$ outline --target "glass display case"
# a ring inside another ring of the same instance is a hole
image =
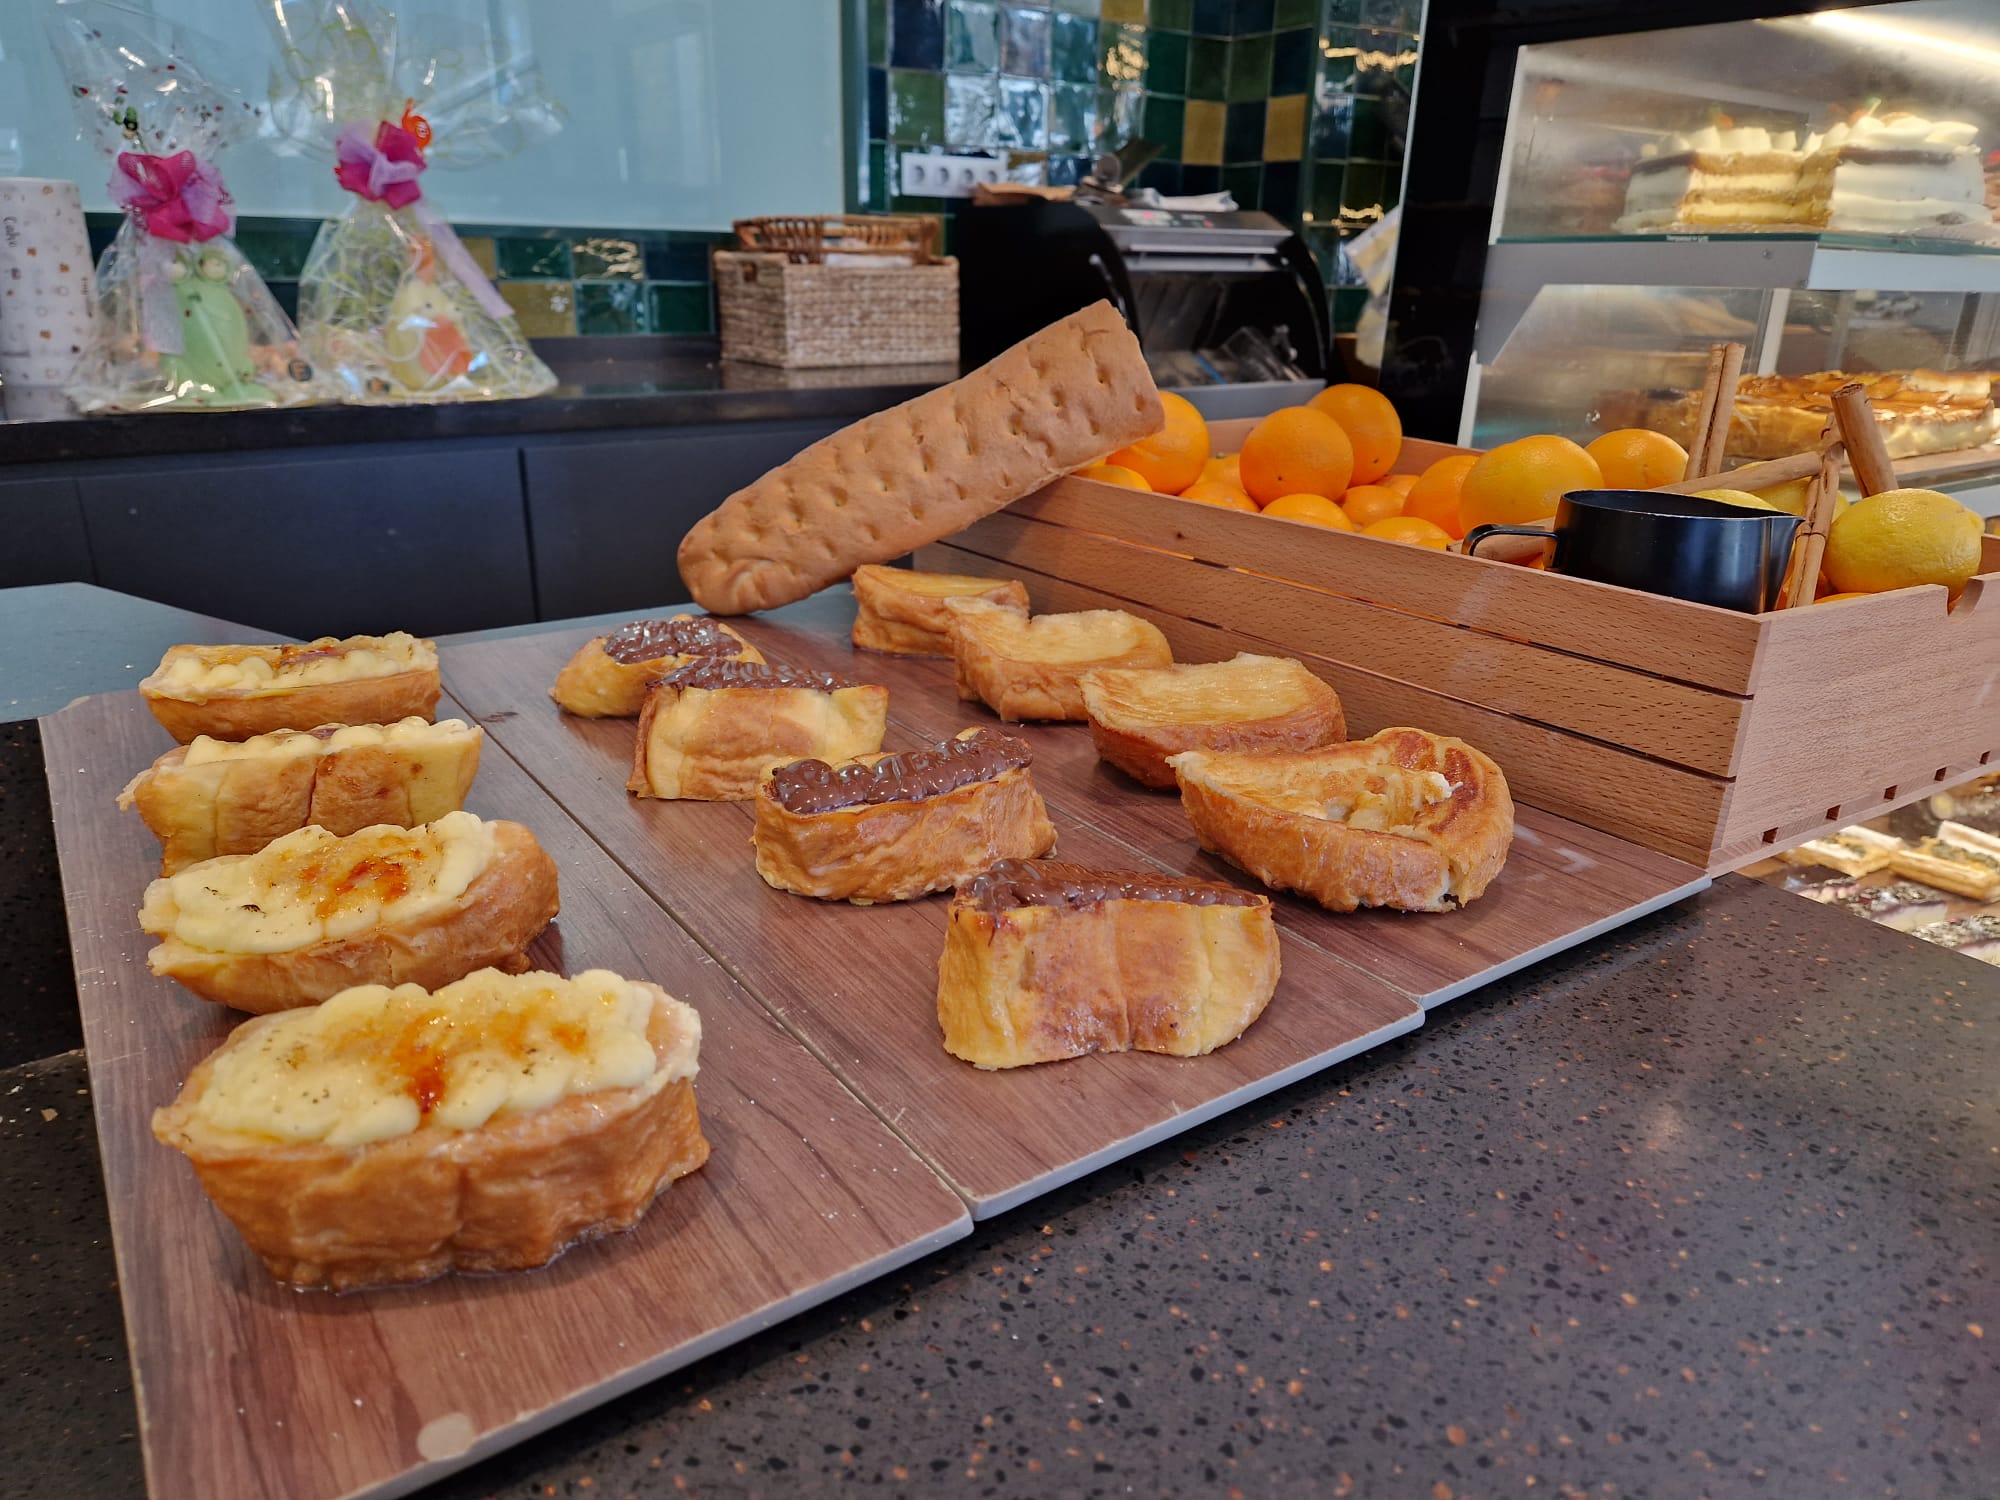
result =
[[[1481,448],[1531,432],[1560,432],[1582,441],[1618,425],[1673,430],[1680,394],[1700,384],[1710,344],[1728,338],[1747,345],[1745,393],[1780,403],[1832,371],[1877,377],[1878,405],[1899,412],[1890,452],[1920,465],[1922,478],[1990,514],[2000,511],[2000,418],[1991,400],[2000,369],[2000,5],[1993,0],[1917,0],[1907,3],[1524,46],[1519,52],[1485,263],[1484,282],[1460,437]],[[1730,443],[1735,458],[1775,457],[1753,420]]]

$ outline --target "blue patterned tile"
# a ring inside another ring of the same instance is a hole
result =
[[[999,14],[995,5],[980,0],[949,0],[946,39],[946,65],[949,71],[990,74],[999,68]]]
[[[1002,78],[999,83],[999,99],[995,117],[994,144],[1001,147],[1038,151],[1044,149],[1047,137],[1048,87],[1045,83],[1028,79]]]
[[[1098,23],[1090,18],[1057,13],[1052,17],[1050,75],[1054,81],[1087,84],[1096,82],[1098,67]]]
[[[1054,152],[1089,150],[1094,142],[1096,89],[1091,86],[1058,83],[1052,86],[1048,146]]]
[[[944,44],[943,0],[891,0],[890,21],[890,63],[899,68],[941,70],[943,66]]]
[[[576,287],[578,332],[585,335],[607,335],[646,332],[649,325],[649,310],[644,286],[639,282],[622,281],[618,282],[579,282]],[[707,296],[707,287],[702,287],[702,295]]]
[[[1001,71],[1018,76],[1040,78],[1048,76],[1050,64],[1050,14],[1043,9],[1009,9],[1002,10],[1000,18]]]
[[[952,147],[984,148],[995,144],[995,116],[998,94],[998,81],[990,75],[953,75],[947,78],[945,108],[945,141]]]

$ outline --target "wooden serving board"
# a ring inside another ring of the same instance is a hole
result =
[[[1449,914],[1417,914],[1380,910],[1335,914],[1302,897],[1277,896],[1279,926],[1431,1008],[1703,889],[1711,880],[1695,866],[1518,802],[1515,838],[1504,872],[1479,900]],[[1035,748],[1035,778],[1049,805],[1177,873],[1256,887],[1256,882],[1222,859],[1201,850],[1174,794],[1145,788],[1098,759],[1086,727],[1075,725],[1009,725]],[[858,652],[848,641],[852,601],[824,595],[795,620],[790,610],[750,623],[748,632],[769,655],[889,685],[892,716],[919,741],[940,740],[970,724],[999,722],[983,705],[957,700],[950,662]]]
[[[572,719],[547,704],[546,683],[592,631],[582,629],[444,650],[444,671],[455,693],[636,878],[957,1188],[981,1218],[1414,1026],[1422,1009],[1702,887],[1707,877],[1681,863],[1526,809],[1511,865],[1487,897],[1464,912],[1432,918],[1380,912],[1339,918],[1301,901],[1279,898],[1284,977],[1268,1012],[1238,1041],[1202,1060],[1101,1056],[996,1075],[971,1070],[943,1053],[935,1022],[935,964],[943,943],[944,899],[865,909],[796,897],[765,887],[749,859],[747,805],[638,801],[624,791],[635,731],[630,721]],[[1083,728],[1019,726],[1036,751],[1035,776],[1059,830],[1061,857],[1112,868],[1164,868],[1249,884],[1245,876],[1197,851],[1175,797],[1148,791],[1100,766]],[[774,660],[835,669],[891,687],[889,747],[927,744],[993,715],[955,698],[948,663],[855,653],[847,643],[852,598],[838,590],[772,615],[733,623]]]
[[[585,720],[558,713],[546,695],[561,663],[593,633],[586,629],[442,650],[451,690],[668,910],[966,1198],[976,1219],[989,1216],[1419,1025],[1422,1012],[1408,997],[1292,938],[1282,941],[1283,980],[1269,1008],[1241,1039],[1202,1059],[1181,1059],[1131,1052],[995,1073],[976,1070],[943,1051],[935,1010],[937,962],[943,947],[947,898],[864,907],[818,901],[771,889],[753,869],[749,804],[640,800],[625,792],[635,728],[631,720]],[[1109,868],[1146,868],[1143,856],[1052,809],[1062,857]],[[783,661],[778,627],[750,620],[731,623]],[[890,747],[913,748],[934,737],[903,728],[892,691]]]
[[[670,920],[489,736],[470,808],[528,825],[561,868],[563,915],[531,951],[539,965],[568,972],[598,966],[653,980],[698,1007],[704,1026],[697,1099],[714,1154],[700,1171],[672,1186],[632,1232],[575,1248],[539,1272],[444,1279],[415,1288],[337,1296],[278,1287],[200,1191],[189,1165],[150,1137],[150,1113],[173,1098],[190,1066],[242,1019],[150,975],[135,912],[159,851],[137,817],[114,806],[119,787],[172,743],[131,692],[84,699],[41,722],[150,1493],[157,1500],[310,1500],[401,1494],[969,1233],[965,1207],[912,1153]]]

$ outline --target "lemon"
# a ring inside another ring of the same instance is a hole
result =
[[[1879,592],[1919,584],[1941,584],[1956,593],[1978,569],[1981,555],[1981,521],[1974,512],[1947,496],[1931,490],[1894,490],[1863,498],[1833,520],[1825,552],[1825,572],[1837,592]]]
[[[1795,515],[1804,516],[1812,480],[1800,479],[1751,492],[1777,509]],[[1844,492],[1837,494],[1835,508],[1836,515],[1853,502]]]
[[[1732,489],[1713,489],[1695,493],[1694,498],[1702,498],[1745,508],[1769,511],[1778,511],[1780,507],[1750,492]]]

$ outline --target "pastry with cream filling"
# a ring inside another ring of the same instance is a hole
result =
[[[1346,740],[1344,713],[1336,692],[1294,659],[1241,653],[1230,661],[1151,668],[1101,669],[1084,674],[1080,686],[1093,741],[1101,757],[1147,786],[1171,790],[1177,784],[1166,757],[1184,750],[1306,750]]]
[[[952,652],[948,603],[953,598],[979,598],[1024,615],[1030,607],[1025,586],[1018,581],[925,572],[867,563],[856,569],[852,580],[858,607],[851,638],[855,647],[892,654],[950,657]]]
[[[218,856],[151,882],[140,912],[140,927],[162,940],[148,955],[152,972],[175,980],[202,998],[256,1014],[315,1004],[353,985],[415,983],[432,989],[485,967],[526,968],[525,948],[559,912],[558,871],[529,830],[516,823],[485,820],[456,810],[418,828],[377,825],[343,837],[312,825],[284,835],[254,854]]]
[[[282,730],[234,743],[202,736],[161,756],[121,792],[119,806],[135,809],[162,844],[162,874],[220,855],[253,853],[284,834],[312,824],[342,836],[376,824],[421,825],[460,808],[477,772],[484,731],[454,718],[432,724],[415,716],[387,725],[321,725],[309,730]]]
[[[154,1136],[187,1155],[204,1190],[279,1282],[338,1290],[424,1280],[450,1271],[504,1272],[543,1265],[574,1243],[631,1228],[670,1182],[699,1168],[709,1155],[694,1096],[702,1028],[697,1012],[654,985],[595,969],[567,979],[548,973],[508,975],[486,968],[429,992],[417,984],[359,986],[336,994],[317,1007],[249,1020],[195,1067],[174,1102],[153,1114]]]
[[[757,789],[754,837],[757,873],[772,887],[818,898],[866,903],[908,900],[951,887],[1002,859],[1032,859],[1051,852],[1057,835],[1030,774],[1031,752],[1022,740],[993,728],[972,728],[932,749],[869,754],[835,763],[809,758],[774,768]]]
[[[1231,861],[1268,886],[1298,892],[1337,912],[1372,906],[1435,912],[1463,905],[1482,895],[1504,864],[1514,830],[1513,805],[1503,773],[1491,759],[1461,740],[1410,728],[1389,728],[1363,740],[1304,752],[1181,752],[1168,759],[1179,783],[1184,808],[1203,847]]]
[[[1902,841],[1861,825],[1854,825],[1808,841],[1779,854],[1788,865],[1818,864],[1858,877],[1889,867],[1892,855],[1903,846]]]
[[[1004,720],[1083,720],[1086,716],[1080,678],[1098,668],[1170,666],[1173,659],[1168,642],[1156,626],[1138,616],[1110,609],[1033,616],[978,599],[949,600],[956,688],[961,699],[982,701]]]
[[[1002,861],[959,887],[950,908],[936,998],[946,1051],[983,1069],[1010,1068],[1104,1051],[1140,1050],[1184,1057],[1202,1056],[1236,1039],[1260,1016],[1273,994],[1281,970],[1278,939],[1268,896],[1231,885],[1150,873],[1095,870],[1054,861]]]
[[[668,672],[651,687],[640,716],[628,791],[639,797],[703,800],[750,800],[768,770],[804,757],[838,762],[879,750],[886,728],[887,688],[825,673],[785,666],[701,658]]]
[[[635,621],[585,643],[559,673],[549,695],[564,711],[584,717],[634,717],[641,711],[649,684],[665,673],[696,658],[763,662],[761,653],[727,625],[706,616],[683,613],[668,618]]]
[[[1899,875],[1929,884],[1971,900],[1989,902],[2000,898],[2000,837],[1948,821],[1940,823],[1937,835],[1891,852],[1888,865]]]
[[[138,687],[149,709],[176,740],[186,744],[199,735],[236,742],[282,729],[307,730],[323,724],[387,724],[412,716],[432,718],[441,689],[435,643],[398,632],[383,636],[326,637],[300,645],[174,645]]]

